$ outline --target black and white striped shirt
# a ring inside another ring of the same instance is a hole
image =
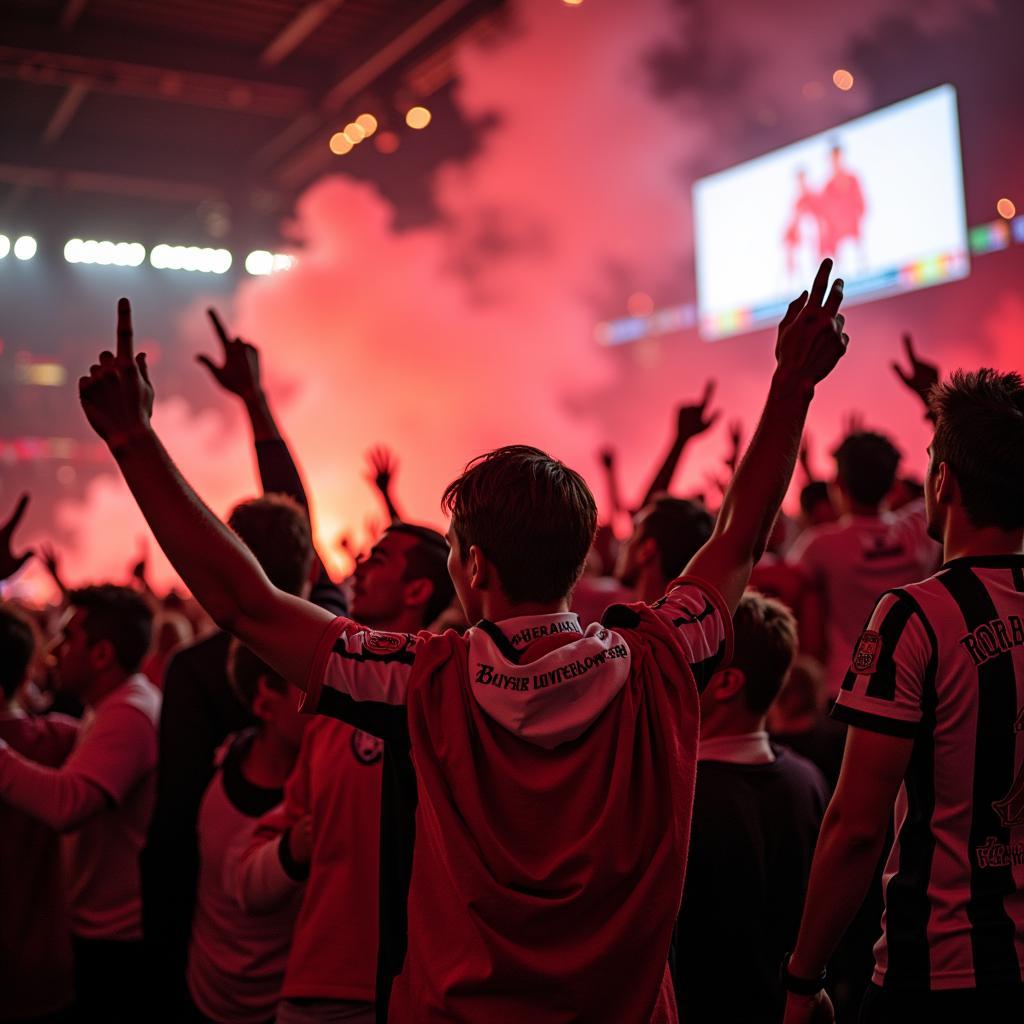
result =
[[[1024,554],[954,559],[925,581],[884,593],[857,644],[832,716],[854,726],[913,739],[912,755],[895,807],[895,840],[883,876],[885,899],[883,934],[876,947],[875,983],[888,988],[944,989],[1005,986],[1021,983],[1024,961]]]

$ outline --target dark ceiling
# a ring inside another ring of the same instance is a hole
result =
[[[452,81],[452,43],[467,32],[488,32],[502,12],[503,0],[216,0],[4,0],[0,22],[0,223],[6,233],[53,234],[55,242],[73,236],[250,248],[272,247],[298,192],[338,160],[327,150],[329,137],[361,112],[374,113],[384,130],[405,131],[404,110],[442,90]],[[358,161],[388,159],[361,145]]]

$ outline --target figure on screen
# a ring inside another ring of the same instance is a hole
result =
[[[832,256],[839,263],[849,263],[855,258],[859,267],[866,267],[862,235],[862,225],[866,210],[864,194],[859,177],[844,166],[843,150],[839,142],[834,142],[830,152],[831,176],[821,191],[818,204],[820,229],[819,242],[821,257]]]
[[[822,228],[820,217],[820,197],[808,182],[806,169],[801,167],[796,170],[797,195],[793,207],[792,215],[787,225],[783,238],[785,250],[787,283],[806,277],[805,264],[815,263],[821,258],[817,255],[821,248]]]

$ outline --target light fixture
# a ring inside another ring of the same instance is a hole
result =
[[[35,238],[28,235],[23,235],[16,239],[13,247],[13,251],[16,258],[23,261],[31,260],[36,254],[38,246]]]
[[[423,129],[428,126],[432,118],[431,112],[426,108],[422,106],[414,106],[407,112],[405,120],[407,125],[411,128],[418,130]]]
[[[232,266],[232,256],[228,250],[202,247],[159,244],[150,252],[150,263],[155,268],[219,274],[225,273]]]
[[[273,273],[290,269],[295,263],[295,258],[288,254],[274,253],[264,250],[256,250],[249,253],[245,261],[245,269],[252,276],[265,276]]]
[[[73,238],[64,245],[64,257],[67,262],[74,263],[124,267],[138,267],[144,262],[146,253],[145,247],[140,242],[120,242],[88,240]]]

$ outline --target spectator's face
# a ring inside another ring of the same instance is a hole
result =
[[[356,621],[372,626],[381,626],[394,620],[405,609],[405,591],[407,582],[404,578],[407,568],[407,553],[417,542],[415,537],[398,532],[388,532],[373,547],[368,556],[357,564],[353,582],[352,615]]]
[[[56,677],[58,690],[77,696],[83,694],[92,678],[95,671],[99,644],[91,644],[84,626],[86,614],[85,610],[77,609],[66,619],[58,635],[54,653],[56,658]]]

